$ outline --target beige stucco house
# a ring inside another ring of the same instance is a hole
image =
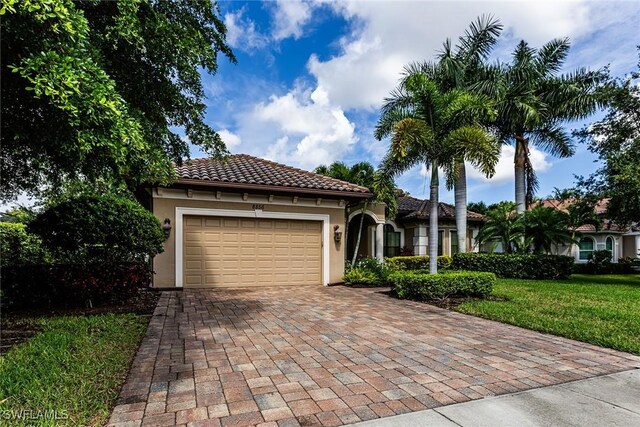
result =
[[[576,243],[569,245],[561,245],[555,248],[553,253],[560,255],[574,256],[576,263],[586,263],[593,252],[597,250],[608,250],[612,256],[612,262],[617,263],[620,258],[640,258],[640,231],[631,227],[624,228],[618,226],[606,218],[608,199],[603,199],[594,207],[594,211],[601,219],[601,223],[597,225],[593,224],[584,224],[576,229],[580,237]],[[563,202],[553,199],[546,199],[539,202],[543,206],[550,207],[564,211],[570,202]]]
[[[391,219],[384,216],[384,205],[372,205],[366,210],[364,215],[363,230],[357,258],[370,257],[382,258],[403,255],[427,255],[429,230],[430,210],[431,205],[429,200],[418,199],[400,192],[397,199],[398,211],[395,217]],[[438,255],[452,255],[458,252],[458,245],[455,218],[455,208],[451,205],[444,203],[439,203],[439,211]],[[351,260],[355,250],[358,232],[362,215],[362,204],[348,209],[348,220],[347,257]],[[483,215],[468,210],[467,215],[467,251],[477,251],[478,247],[474,243],[483,221]]]
[[[177,179],[170,187],[154,187],[146,189],[143,202],[164,225],[168,235],[163,252],[153,259],[154,287],[231,287],[283,285],[326,285],[341,282],[344,272],[345,244],[342,237],[345,231],[345,209],[373,196],[366,188],[247,155],[232,155],[224,161],[197,159],[176,167]]]

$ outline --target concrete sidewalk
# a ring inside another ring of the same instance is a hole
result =
[[[595,426],[640,426],[640,369],[628,371],[511,394],[478,400],[354,424],[359,427],[412,427],[441,426],[445,427],[464,426]]]

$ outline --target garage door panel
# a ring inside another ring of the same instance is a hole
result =
[[[184,286],[228,287],[233,286],[257,286],[322,284],[322,256],[321,252],[322,232],[321,222],[286,220],[276,220],[257,218],[226,218],[192,217],[186,216],[184,222],[185,249],[184,272]]]

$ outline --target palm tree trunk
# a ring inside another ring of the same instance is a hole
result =
[[[466,176],[466,171],[464,161],[460,161],[458,166],[459,174],[454,186],[455,200],[455,216],[457,236],[458,246],[458,251],[464,254],[467,250],[466,238],[467,234],[467,199]]]
[[[429,269],[431,274],[437,274],[438,236],[438,220],[439,202],[438,197],[439,188],[438,165],[434,160],[431,165],[432,169],[430,188],[430,201],[431,205],[430,214],[429,245]]]
[[[368,201],[365,201],[365,202],[362,209],[360,222],[359,227],[358,235],[354,252],[351,264],[354,265],[356,261],[358,253],[361,240],[362,229],[363,227],[364,217],[368,203]]]
[[[526,158],[526,142],[523,135],[515,135],[516,142],[515,159],[514,158],[515,170],[515,193],[516,213],[521,214],[525,212],[526,206],[526,174],[525,170]]]

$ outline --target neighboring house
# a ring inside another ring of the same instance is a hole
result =
[[[205,159],[192,160],[176,168],[177,181],[169,187],[155,187],[146,189],[142,198],[145,204],[165,226],[169,234],[162,253],[153,259],[154,287],[210,287],[288,285],[315,285],[341,282],[344,274],[345,245],[342,239],[345,229],[345,210],[348,205],[370,198],[372,194],[366,188],[291,167],[246,155],[232,155],[221,161]]]
[[[576,263],[587,263],[590,254],[597,250],[607,250],[611,252],[613,262],[617,262],[621,258],[629,257],[634,258],[640,258],[640,230],[635,230],[632,228],[622,228],[613,223],[605,217],[608,204],[608,199],[603,199],[594,208],[596,214],[601,217],[601,224],[597,227],[593,224],[586,224],[579,227],[575,230],[579,233],[579,239],[576,244],[559,246],[555,252],[556,254],[574,256]],[[546,199],[538,203],[546,207],[551,207],[566,212],[566,208],[570,202],[563,202],[553,199]]]
[[[428,255],[429,222],[430,214],[430,201],[400,194],[398,198],[398,213],[393,220],[384,218],[384,205],[372,205],[365,213],[362,235],[357,257],[375,257],[379,258],[397,256],[401,254]],[[439,203],[439,222],[438,255],[453,255],[459,251],[458,247],[455,220],[455,210],[453,206],[445,203]],[[348,221],[349,227],[348,231],[347,254],[350,260],[354,251],[362,212],[362,205],[349,210]],[[483,221],[483,215],[468,210],[467,216],[468,220],[467,251],[477,251],[474,242]]]

